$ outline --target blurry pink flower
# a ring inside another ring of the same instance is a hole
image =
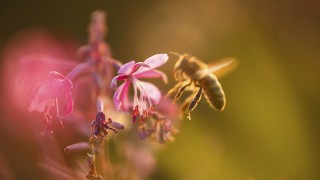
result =
[[[72,112],[73,108],[73,101],[72,96],[70,91],[73,86],[72,82],[59,73],[54,71],[52,71],[51,73],[50,71],[50,76],[49,80],[41,82],[36,85],[33,90],[33,98],[28,108],[30,112],[36,111],[41,112],[45,112],[46,108],[51,108],[52,105],[55,105],[59,110],[58,106],[58,98],[62,95],[66,96],[65,97],[65,102],[63,111],[60,115],[60,112],[58,110],[57,115],[60,117],[65,116]]]
[[[2,50],[0,61],[3,62],[3,66],[2,71],[4,75],[0,77],[4,84],[2,89],[5,94],[10,94],[10,96],[6,96],[1,100],[6,102],[6,107],[4,110],[8,112],[12,112],[12,109],[15,109],[15,115],[19,115],[26,113],[27,108],[31,101],[31,92],[35,84],[42,81],[44,77],[47,77],[49,72],[54,70],[64,74],[70,71],[76,64],[74,56],[77,44],[70,39],[64,36],[63,41],[61,37],[58,38],[53,34],[43,29],[34,29],[24,30],[15,34],[8,42]]]
[[[114,103],[117,109],[128,110],[129,106],[129,89],[131,82],[134,88],[133,111],[132,115],[133,117],[133,124],[139,115],[144,119],[147,115],[147,110],[152,108],[153,103],[156,104],[160,101],[161,97],[161,93],[158,88],[154,85],[150,83],[138,80],[141,78],[161,78],[166,84],[167,80],[166,75],[162,72],[154,69],[160,66],[167,62],[168,58],[168,54],[157,54],[150,57],[143,62],[139,62],[131,61],[121,66],[118,72],[119,75],[113,78],[110,86],[117,89],[114,95]],[[123,80],[124,82],[117,88],[117,80]],[[140,97],[137,96],[139,92]]]
[[[48,132],[52,133],[50,127],[52,119],[55,117],[57,117],[62,125],[60,118],[67,115],[73,111],[73,101],[72,96],[70,91],[73,86],[72,82],[61,74],[57,72],[53,71],[50,74],[49,80],[41,82],[36,85],[33,90],[33,98],[28,108],[29,112],[37,111],[43,113],[47,122],[47,128],[44,134],[48,133]],[[62,108],[58,107],[62,104]],[[62,101],[60,103],[58,99]],[[62,110],[62,112],[59,111]]]

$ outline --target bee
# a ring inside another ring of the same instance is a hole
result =
[[[195,109],[200,100],[203,93],[205,97],[211,108],[219,111],[223,111],[225,107],[226,101],[225,94],[221,85],[218,80],[217,76],[220,76],[231,70],[235,68],[237,64],[235,58],[226,58],[219,61],[215,63],[207,64],[192,55],[186,54],[178,55],[180,54],[172,53],[179,56],[179,58],[176,63],[174,67],[174,74],[175,80],[179,82],[168,92],[167,97],[175,93],[175,100],[179,99],[184,91],[187,89],[194,92],[185,102],[182,106],[182,110],[187,111],[188,115],[187,117],[190,121],[191,117],[190,112]],[[197,91],[193,90],[196,88],[199,90]]]

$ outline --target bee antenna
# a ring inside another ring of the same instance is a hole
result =
[[[176,52],[169,52],[169,53],[180,57],[182,55]]]

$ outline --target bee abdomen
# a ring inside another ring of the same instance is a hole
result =
[[[226,103],[225,96],[224,92],[218,80],[215,75],[211,74],[208,75],[200,80],[199,81],[200,85],[203,87],[207,101],[213,109],[215,109],[219,111],[222,111],[224,108]]]

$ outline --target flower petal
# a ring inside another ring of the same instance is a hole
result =
[[[129,91],[130,81],[126,80],[125,81],[125,82],[118,87],[114,94],[114,104],[117,110],[120,110],[120,108],[124,109],[125,111],[128,107],[128,101]]]
[[[139,81],[139,83],[142,87],[144,91],[145,95],[144,93],[144,96],[148,97],[156,104],[160,101],[161,97],[161,93],[159,89],[154,85],[151,83],[146,82],[142,81]],[[142,93],[143,91],[140,90],[140,93]]]
[[[64,77],[61,73],[55,71],[51,71],[49,74],[50,79],[65,79],[65,75]]]
[[[135,61],[133,60],[129,62],[122,65],[118,71],[117,73],[120,74],[129,74],[131,71],[132,73],[133,67],[134,69]]]
[[[63,109],[63,113],[61,115],[62,117],[67,115],[71,113],[73,110],[74,105],[73,100],[71,93],[71,91],[67,90],[65,92],[65,103]]]
[[[38,95],[38,91],[41,91],[39,90],[43,87],[41,86],[47,85],[50,83],[47,81],[42,81],[44,82],[40,82],[35,85],[34,86],[31,92],[34,97],[37,93]]]
[[[53,91],[53,89],[57,89],[55,90],[61,89],[66,85],[65,80],[66,79],[54,79],[50,80],[48,84],[50,85],[48,86],[52,86],[47,90],[49,91]]]
[[[168,58],[168,55],[166,54],[157,54],[155,55],[154,55],[148,58],[143,62],[148,65],[149,65],[150,68],[156,68],[162,65],[167,62]]]
[[[31,102],[28,107],[29,112],[37,111],[40,112],[44,112],[46,101],[39,101],[39,99],[36,95],[33,100]]]
[[[139,79],[140,78],[161,78],[166,84],[168,81],[167,76],[163,72],[153,69],[145,69],[147,70],[143,71],[136,72],[132,74],[135,78]]]
[[[68,79],[72,79],[74,78],[80,73],[84,70],[90,67],[94,62],[95,61],[86,61],[86,62],[79,64],[72,69],[66,76],[65,78]]]
[[[121,97],[123,101],[122,105],[122,109],[124,110],[128,110],[130,105],[129,102],[129,93],[130,81],[126,80],[125,83],[126,83],[124,89],[123,87],[123,92]]]
[[[69,90],[73,88],[73,84],[71,80],[67,79],[66,78],[63,86],[65,86],[63,87]]]
[[[148,65],[143,62],[140,62],[136,63],[132,69],[132,72],[131,70],[130,74],[135,72],[141,67],[143,67],[147,69],[150,69],[149,65]]]
[[[129,77],[126,75],[117,75],[119,76],[115,76],[112,80],[110,84],[110,87],[114,89],[116,89],[118,85],[117,86],[117,81],[120,80],[125,80]]]
[[[117,84],[117,80],[118,76],[115,76],[111,81],[110,86],[112,89],[116,89],[118,85]]]
[[[48,81],[38,83],[34,88],[33,91],[34,98],[38,98],[39,102],[46,101],[44,100],[51,99],[57,97],[60,93],[60,88],[52,84]],[[59,86],[63,85],[60,83],[64,80],[59,80],[58,86],[59,84]],[[54,79],[57,80],[58,82],[58,79]],[[55,80],[54,82],[56,82]]]

